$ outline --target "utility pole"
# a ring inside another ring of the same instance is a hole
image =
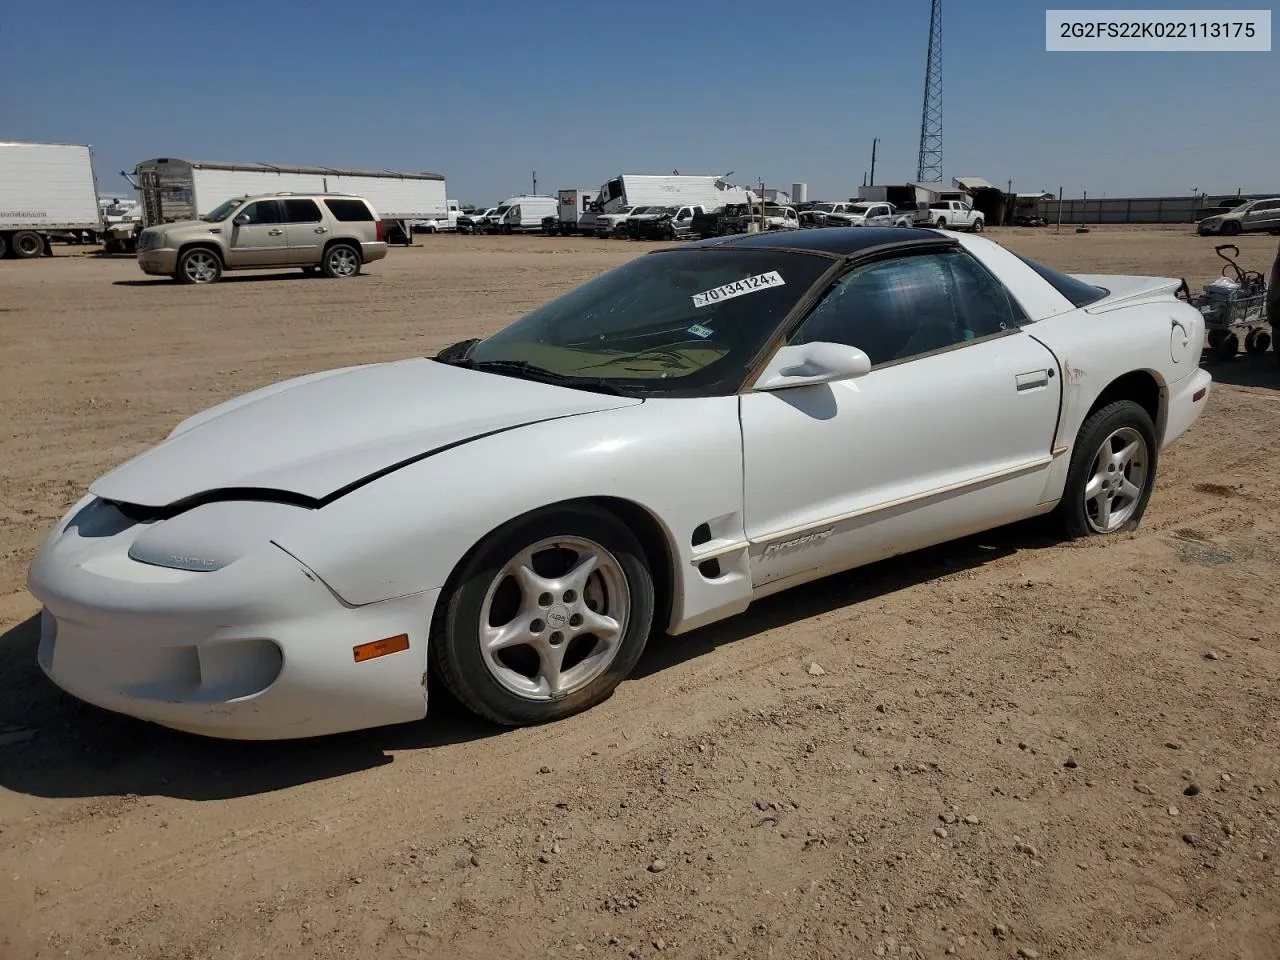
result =
[[[537,194],[537,182],[536,171],[533,171],[532,176],[533,191],[533,195],[536,196]]]
[[[878,138],[873,138],[873,146],[870,171],[870,185],[874,187],[874,180],[876,161],[876,157]]]

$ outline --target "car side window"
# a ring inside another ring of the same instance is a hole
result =
[[[859,267],[838,281],[808,315],[789,341],[793,344],[826,341],[854,345],[867,353],[875,367],[1017,328],[1021,317],[1005,288],[964,250],[952,250],[935,253],[904,256]]]
[[[250,224],[275,224],[281,222],[278,202],[274,200],[265,200],[252,203],[245,207],[239,216],[247,217]]]
[[[319,222],[322,218],[320,210],[315,201],[308,199],[288,199],[284,201],[285,222],[290,223],[306,223]]]

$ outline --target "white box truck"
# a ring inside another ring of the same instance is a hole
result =
[[[316,166],[279,166],[257,162],[235,163],[190,161],[176,158],[158,158],[137,163],[135,174],[143,208],[143,226],[198,219],[229,198],[260,194],[318,192],[358,195],[370,201],[386,227],[388,236],[411,244],[410,221],[448,219],[447,189],[444,176],[437,173],[347,169]]]
[[[702,206],[707,212],[718,211],[727,205],[748,203],[756,200],[754,192],[727,182],[722,175],[657,175],[623,174],[606,182],[599,191],[590,213],[579,222],[583,232],[604,236],[615,235],[618,225],[617,219],[606,215],[623,213],[638,207]]]
[[[87,233],[96,235],[102,228],[90,147],[85,145],[0,141],[0,256],[12,256],[25,259],[42,256],[49,251],[49,240],[53,235]]]
[[[705,175],[650,175],[624,174],[607,182],[600,190],[598,200],[601,213],[610,213],[624,206],[661,206],[702,205],[709,211],[730,204],[745,203],[755,199],[754,192],[729,183],[719,176]]]

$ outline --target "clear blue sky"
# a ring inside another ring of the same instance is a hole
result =
[[[582,0],[386,0],[362,3],[222,0],[212,3],[9,2],[0,16],[0,138],[92,143],[101,192],[128,192],[117,171],[156,156],[442,171],[451,197],[482,204],[530,189],[534,169],[541,194],[573,186],[594,187],[620,172],[734,173],[733,181],[778,186],[807,181],[811,199],[853,196],[868,168],[872,137],[880,137],[877,182],[901,182],[915,175],[929,0],[656,1],[620,4]],[[1014,0],[946,0],[943,43],[945,176],[976,175],[1023,190],[1045,189],[1089,196],[1280,190],[1280,54],[1045,53],[1045,4]],[[1125,8],[1098,0],[1059,7]],[[1250,6],[1199,0],[1201,9]]]

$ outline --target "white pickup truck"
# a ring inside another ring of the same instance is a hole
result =
[[[913,225],[913,215],[899,212],[894,204],[886,202],[864,201],[852,205],[852,209],[846,214],[842,225],[857,226],[888,226],[909,227]],[[834,222],[828,217],[828,226]]]
[[[634,205],[636,206],[625,206],[616,212],[597,214],[594,220],[595,235],[601,238],[619,238],[627,235],[627,222],[631,217],[644,215],[651,212],[661,210],[659,206]]]
[[[975,210],[967,203],[954,200],[933,201],[929,206],[930,225],[940,229],[965,230],[973,232],[982,232],[985,226],[985,216],[979,211]]]

